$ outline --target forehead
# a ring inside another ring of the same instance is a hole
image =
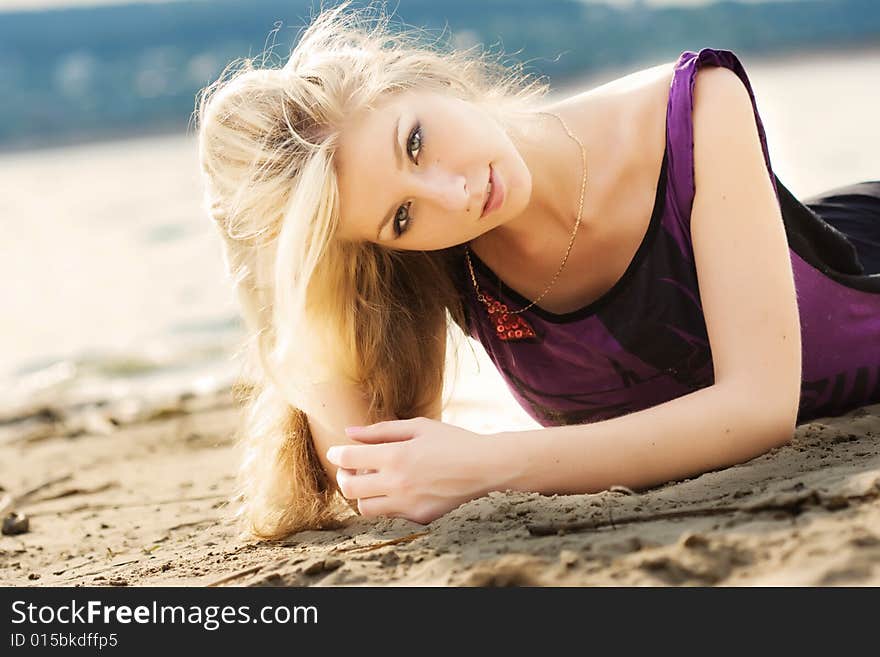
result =
[[[381,128],[388,128],[392,125],[393,117],[398,113],[401,99],[393,98],[378,103],[372,107],[368,107],[349,117],[341,127],[339,134],[338,147],[336,160],[339,168],[345,169],[351,160],[351,156],[357,153],[360,149],[373,147],[378,139]]]

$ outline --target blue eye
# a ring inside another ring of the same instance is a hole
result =
[[[409,209],[412,203],[410,202],[399,207],[392,222],[395,238],[397,238],[406,233],[413,219],[409,214]],[[407,152],[413,162],[417,165],[417,157],[421,150],[423,141],[421,125],[417,123],[410,133],[406,144]],[[401,222],[405,222],[405,226],[401,228]],[[413,155],[413,151],[416,151],[416,156]]]
[[[399,207],[392,222],[396,239],[397,238],[404,234],[409,229],[409,225],[412,219],[409,214],[409,209],[412,203],[410,202]],[[401,221],[405,221],[405,226],[401,229]]]
[[[418,122],[409,135],[407,142],[407,150],[410,155],[414,149],[415,150],[420,151],[422,144],[422,133],[421,126]],[[417,154],[415,158],[411,158],[417,165]],[[411,147],[411,143],[416,143],[417,147]]]

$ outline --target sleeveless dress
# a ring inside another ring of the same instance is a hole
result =
[[[856,407],[880,401],[880,181],[864,182],[833,190],[802,202],[796,199],[772,172],[763,126],[747,74],[732,51],[706,48],[698,52],[684,51],[676,62],[666,112],[666,143],[652,215],[644,238],[624,274],[604,296],[577,310],[559,315],[535,306],[521,314],[505,315],[507,304],[516,311],[531,302],[505,284],[471,251],[474,275],[489,304],[477,300],[461,244],[455,269],[463,296],[469,335],[481,343],[519,404],[543,427],[599,421],[652,407],[714,383],[712,356],[702,310],[690,230],[691,210],[695,192],[692,117],[695,74],[703,66],[725,66],[737,73],[751,97],[766,166],[780,204],[795,281],[802,335],[802,385],[797,424],[822,416],[837,415]]]

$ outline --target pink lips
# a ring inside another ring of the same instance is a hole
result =
[[[496,174],[494,169],[490,164],[490,173],[489,180],[492,185],[491,193],[487,199],[480,217],[481,218],[489,214],[501,206],[504,200],[505,190],[502,181]]]

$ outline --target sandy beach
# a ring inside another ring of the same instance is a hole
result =
[[[246,541],[223,519],[238,463],[233,437],[240,415],[234,399],[240,382],[233,354],[242,336],[213,229],[202,210],[193,136],[158,137],[0,155],[4,238],[0,243],[0,273],[6,314],[0,333],[7,348],[0,353],[0,506],[28,515],[28,532],[0,536],[0,585],[48,586],[615,585],[880,585],[880,404],[800,426],[792,442],[752,461],[639,493],[620,488],[590,495],[493,494],[469,503],[426,526],[398,519],[368,520],[352,515],[340,529],[299,533],[273,544]],[[880,75],[880,50],[769,60],[742,58],[755,90],[775,172],[797,196],[861,180],[880,179],[880,89],[864,82]],[[481,433],[538,427],[514,401],[478,343],[459,346],[461,369],[448,375],[443,420]]]
[[[402,519],[367,520],[353,515],[340,530],[304,532],[267,545],[240,540],[230,526],[219,522],[236,462],[229,432],[238,415],[229,392],[154,406],[67,410],[61,418],[44,409],[10,427],[7,417],[2,436],[5,488],[10,493],[45,484],[17,505],[30,516],[30,533],[2,537],[2,585],[123,586],[191,585],[298,586],[369,585],[734,585],[879,585],[880,574],[880,404],[802,426],[792,443],[747,463],[636,494],[621,488],[590,495],[548,496],[501,492],[470,502],[425,527]]]

